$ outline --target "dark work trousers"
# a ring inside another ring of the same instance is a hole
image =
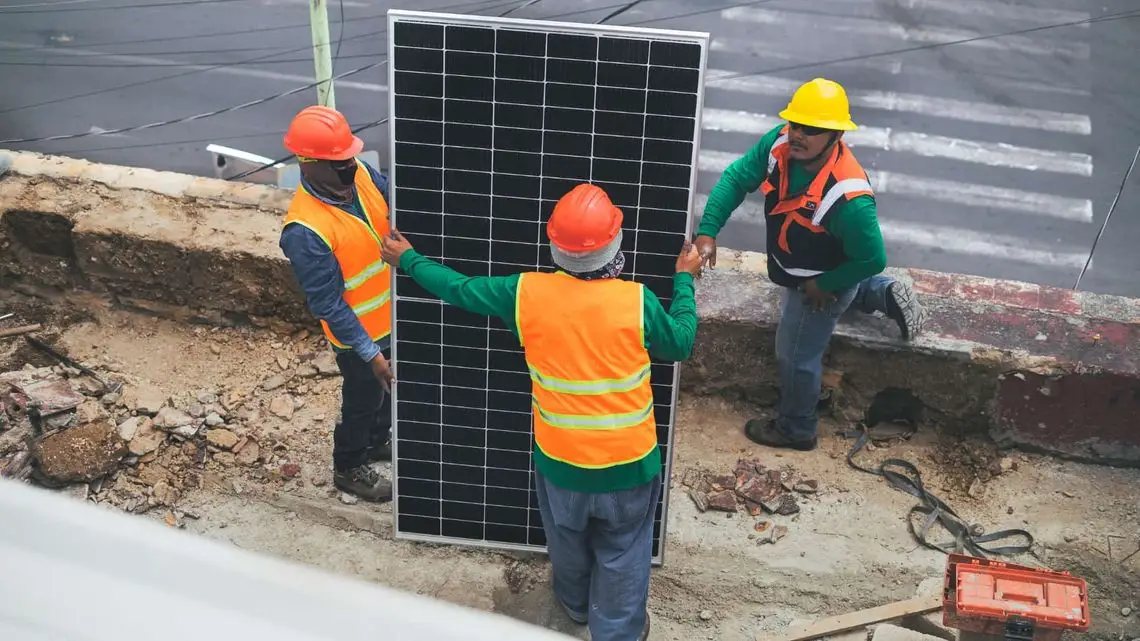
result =
[[[390,396],[372,371],[370,364],[366,362],[354,351],[337,351],[336,361],[343,378],[341,415],[334,432],[333,460],[336,471],[342,472],[368,463],[368,448],[383,446],[389,438],[391,423],[391,413]],[[388,349],[381,353],[388,359]]]

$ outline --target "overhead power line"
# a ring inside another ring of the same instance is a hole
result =
[[[279,55],[311,50],[311,43],[303,46],[279,51],[273,53],[224,64],[204,66],[175,74],[108,87],[79,94],[52,99],[27,105],[0,110],[1,115],[89,97],[157,83],[219,69],[251,64],[272,58]],[[486,4],[486,2],[466,2],[450,6],[437,8],[437,10],[456,9],[475,5]],[[510,1],[480,8],[475,10],[483,10],[502,7],[520,1],[518,0]],[[367,35],[381,35],[387,33],[385,27]]]
[[[280,93],[224,108],[180,118],[167,120],[148,124],[94,132],[88,132],[33,138],[0,140],[0,144],[24,144],[34,142],[42,142],[73,139],[101,135],[112,135],[152,129],[204,119],[227,113],[246,109],[278,99],[286,97],[317,86],[325,81],[321,80]],[[363,66],[333,77],[336,80],[387,64],[387,59],[379,62]]]
[[[64,8],[60,9],[50,8],[31,8],[25,9],[0,7],[0,14],[12,14],[65,13],[88,11],[107,11],[170,7],[196,5],[217,4],[243,2],[247,0],[179,0],[174,2],[158,3],[147,3],[132,5],[102,5]],[[52,3],[39,6],[50,7],[61,3]]]

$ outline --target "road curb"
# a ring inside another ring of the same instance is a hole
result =
[[[1133,429],[1140,414],[1140,301],[1023,283],[913,269],[889,269],[888,274],[913,285],[928,315],[925,333],[909,344],[899,340],[897,330],[888,319],[852,314],[842,320],[826,359],[848,408],[862,407],[881,389],[892,386],[910,389],[935,411],[934,420],[959,432],[987,433],[1000,443],[1103,464],[1140,465],[1140,431]],[[278,245],[280,220],[292,193],[269,186],[240,183],[21,152],[0,153],[0,166],[10,165],[0,184],[0,288],[56,298],[73,289],[96,293],[114,303],[192,322],[290,327],[315,325]],[[689,393],[718,394],[758,403],[770,402],[775,381],[774,339],[781,291],[766,278],[766,256],[755,252],[721,250],[717,268],[706,273],[696,286],[701,327],[693,357],[682,368],[682,388]]]

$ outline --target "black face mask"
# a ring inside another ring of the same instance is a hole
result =
[[[354,184],[358,166],[356,162],[351,162],[351,164],[347,163],[340,165],[334,164],[332,168],[336,173],[341,184],[346,187],[351,186]]]

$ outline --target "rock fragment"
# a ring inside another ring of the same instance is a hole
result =
[[[273,414],[283,419],[288,420],[292,417],[295,409],[295,403],[293,398],[288,394],[279,394],[272,399],[269,406],[269,411]]]
[[[722,490],[724,491],[713,492],[708,495],[709,508],[726,512],[737,512],[736,494],[731,490]]]
[[[48,436],[36,446],[36,456],[39,461],[39,471],[46,477],[56,482],[66,483],[79,482],[89,482],[105,475],[116,469],[120,461],[128,452],[127,445],[119,435],[117,427],[112,422],[104,421],[84,425]]]
[[[156,414],[154,420],[155,426],[164,430],[171,431],[194,424],[196,420],[188,414],[182,411],[169,406],[163,406]]]
[[[325,376],[334,376],[339,375],[339,369],[337,365],[335,355],[330,351],[326,350],[317,355],[313,360],[312,364],[317,370],[320,375]]]
[[[206,439],[209,444],[223,450],[230,450],[237,444],[239,439],[237,435],[228,429],[219,428],[209,430],[206,434]]]

